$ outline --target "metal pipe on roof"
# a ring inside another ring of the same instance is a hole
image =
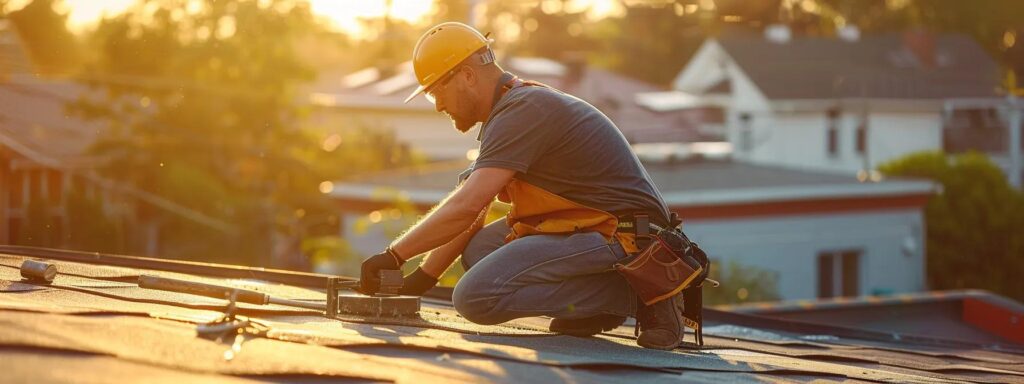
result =
[[[57,269],[53,264],[32,260],[25,260],[20,267],[20,273],[22,277],[31,280],[52,283],[57,273]]]

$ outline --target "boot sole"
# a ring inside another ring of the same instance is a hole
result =
[[[650,349],[663,350],[673,350],[683,344],[682,342],[671,345],[657,345],[641,342],[638,338],[637,344],[642,347]]]
[[[576,329],[568,328],[568,329],[557,327],[552,327],[548,329],[553,332],[566,335],[580,337],[589,337],[606,331],[610,331],[619,327],[617,326],[609,326],[611,327],[606,327],[583,329]]]

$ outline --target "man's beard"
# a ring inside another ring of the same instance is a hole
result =
[[[466,133],[469,130],[476,126],[477,122],[469,119],[458,119],[452,116],[450,116],[452,120],[454,128],[462,133]]]
[[[465,133],[471,129],[476,126],[476,120],[474,119],[460,117],[453,115],[450,113],[446,115],[449,116],[449,119],[452,119],[452,125],[460,132]]]
[[[446,111],[450,119],[451,119],[456,130],[464,133],[476,126],[477,122],[474,118],[463,116],[459,116],[450,112]],[[472,106],[472,101],[460,94],[459,95],[461,104],[465,106]],[[475,116],[474,110],[464,111],[466,116]]]

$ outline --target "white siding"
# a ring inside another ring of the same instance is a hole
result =
[[[867,213],[852,213],[725,220],[691,220],[686,222],[685,229],[688,235],[710,254],[711,258],[724,263],[731,261],[776,272],[779,278],[779,293],[784,300],[817,298],[817,257],[820,252],[850,250],[860,250],[859,294],[912,292],[925,290],[924,269],[923,214],[918,210]],[[914,244],[908,253],[907,242]]]
[[[838,152],[834,157],[828,154],[826,140],[828,119],[826,113],[831,100],[794,100],[777,105],[779,100],[770,101],[714,39],[708,39],[673,82],[673,88],[680,91],[699,94],[708,87],[726,79],[730,80],[732,93],[726,108],[726,128],[728,140],[733,144],[735,159],[762,164],[777,165],[854,175],[858,170],[874,168],[881,163],[921,150],[937,150],[942,148],[942,125],[941,112],[937,106],[934,111],[921,107],[919,101],[893,103],[882,100],[871,101],[866,105],[862,102],[846,100],[834,100],[842,109],[839,126]],[[856,129],[866,110],[868,118],[868,145],[866,157],[856,151]],[[744,127],[739,116],[744,114],[749,114],[753,149],[744,151],[743,140]],[[890,112],[907,106],[911,105],[907,112]],[[795,108],[803,112],[793,112],[788,108]]]
[[[755,145],[753,151],[747,156],[737,152],[737,158],[760,164],[776,165],[854,175],[858,170],[875,168],[878,164],[919,151],[941,149],[941,115],[937,113],[872,113],[867,120],[868,138],[866,155],[856,152],[856,131],[862,117],[858,114],[843,113],[837,121],[838,133],[837,152],[833,157],[828,153],[827,146],[828,116],[823,112],[782,113],[765,113],[752,115]],[[739,127],[738,117],[731,117],[734,125],[730,132],[738,132],[729,138],[736,148],[740,148]]]
[[[869,149],[872,165],[876,165],[905,155],[910,153],[927,150],[942,150],[942,120],[941,113],[937,111],[933,113],[875,113],[870,116],[869,124],[871,132],[875,137],[870,140]]]
[[[730,76],[723,71],[723,64],[731,61],[721,46],[716,42],[709,39],[701,46],[687,65],[673,81],[673,89],[689,93],[699,93]]]

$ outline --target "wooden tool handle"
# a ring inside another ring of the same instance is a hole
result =
[[[236,288],[226,287],[188,281],[152,276],[143,275],[139,277],[139,287],[143,288],[186,293],[203,296],[222,299],[230,299],[233,292],[237,292],[236,301],[254,304],[264,305],[269,303],[269,295],[254,291]]]

